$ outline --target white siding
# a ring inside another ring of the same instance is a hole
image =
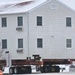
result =
[[[58,5],[58,8],[56,9],[50,9],[51,2],[39,8],[34,11],[30,12],[29,18],[30,16],[30,20],[29,24],[30,22],[29,33],[30,31],[29,35],[30,35],[29,37],[30,41],[29,39],[30,47],[29,45],[30,51],[30,56],[34,55],[35,54],[39,54],[42,58],[43,59],[69,59],[69,58],[73,59],[75,56],[75,49],[74,42],[75,44],[74,40],[75,41],[74,37],[75,39],[75,33],[74,35],[75,29],[74,31],[75,24],[74,26],[75,22],[75,13],[64,6],[57,2],[53,2]],[[42,16],[43,18],[43,25],[41,26],[37,26],[36,23],[36,16]],[[43,38],[43,48],[37,48],[37,38]],[[66,17],[71,17],[72,19],[72,27],[66,27]],[[67,49],[66,46],[66,39],[72,39],[72,47],[71,49]]]
[[[25,18],[27,18],[25,14],[17,14],[13,15],[4,15],[0,16],[0,22],[1,20],[1,18],[5,16],[6,18],[7,16],[7,27],[1,27],[1,22],[0,23],[0,44],[2,39],[7,39],[7,50],[10,52],[12,59],[23,59],[28,56],[27,53],[28,55],[27,48],[27,19]],[[24,20],[23,21],[23,31],[19,31],[15,29],[18,27],[17,22],[17,17],[19,16],[23,16]],[[22,49],[24,49],[23,53],[17,53],[18,45],[18,38],[23,38],[24,42],[24,48]]]
[[[49,3],[42,6],[41,7],[34,10],[30,12],[28,16],[29,16],[27,20],[27,16],[28,15],[21,13],[22,14],[0,15],[0,44],[2,39],[7,39],[7,46],[8,44],[7,50],[9,50],[12,59],[26,59],[27,56],[28,58],[28,53],[29,51],[29,56],[32,57],[32,55],[37,54],[39,54],[42,58],[43,59],[75,59],[75,33],[74,35],[75,31],[75,13],[67,8],[61,4],[57,2],[53,2],[58,5],[57,9],[51,9],[50,6],[53,1]],[[23,29],[25,29],[21,32],[20,32],[16,30],[17,24],[17,17],[19,16],[23,16]],[[18,45],[18,38],[23,38],[24,42],[23,42],[24,44],[23,49],[24,49],[23,53],[17,53]],[[37,26],[36,23],[36,17],[38,16],[42,16],[43,18],[43,25],[41,26]],[[3,28],[1,26],[1,18],[3,17],[7,17],[7,27]],[[71,17],[72,19],[72,27],[66,27],[66,17]],[[43,40],[43,48],[37,48],[37,38],[42,38]],[[71,49],[67,49],[66,46],[66,39],[72,39],[72,47]],[[29,30],[29,41],[28,39],[28,28]],[[27,21],[28,19],[29,21],[29,27],[28,25]],[[29,42],[29,46],[28,45],[28,40]],[[0,46],[1,48],[1,44]],[[29,48],[28,50],[28,46]]]

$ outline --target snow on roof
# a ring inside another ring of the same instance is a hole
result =
[[[7,12],[9,10],[10,11],[12,10],[13,11],[12,9],[14,9],[15,10],[17,6],[17,8],[23,5],[23,4],[25,4],[25,3],[29,3],[30,1],[25,1],[25,2],[5,2],[0,4],[0,14],[1,12]],[[8,12],[11,13],[11,12]],[[15,7],[15,8],[14,7]],[[11,10],[10,9],[11,9]]]
[[[15,3],[17,2],[13,3],[15,2],[11,3],[1,4],[0,7],[0,14],[8,14],[12,13],[10,14],[15,13],[26,12],[41,4],[46,1],[48,0],[30,0],[28,1],[28,0],[23,2],[19,2]]]
[[[0,14],[6,14],[19,13],[23,13],[28,11],[34,8],[47,1],[50,1],[48,0],[26,0],[28,1],[25,0],[24,1],[14,2],[9,2],[4,4],[0,4]],[[60,2],[61,2],[61,1],[60,0]]]

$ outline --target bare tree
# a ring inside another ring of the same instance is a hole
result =
[[[1,49],[0,50],[0,60],[4,60],[5,58],[5,50]]]

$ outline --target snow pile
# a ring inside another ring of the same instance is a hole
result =
[[[9,74],[9,67],[4,67],[3,75],[4,74]]]

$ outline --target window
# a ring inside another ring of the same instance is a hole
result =
[[[7,25],[7,19],[8,18],[4,17],[2,19],[2,27],[6,27]]]
[[[7,49],[7,40],[5,39],[3,40],[2,41],[2,49]]]
[[[42,38],[38,38],[37,41],[37,48],[42,48],[43,46],[42,42],[43,44],[43,42]]]
[[[37,26],[42,26],[42,16],[37,16]]]
[[[71,27],[71,17],[67,17],[66,20],[66,25],[67,27]]]
[[[18,39],[18,48],[23,48],[23,39]]]
[[[18,18],[18,26],[23,26],[23,18],[24,17],[20,16]]]
[[[70,39],[66,39],[66,46],[67,48],[71,48],[72,46],[72,40]]]

